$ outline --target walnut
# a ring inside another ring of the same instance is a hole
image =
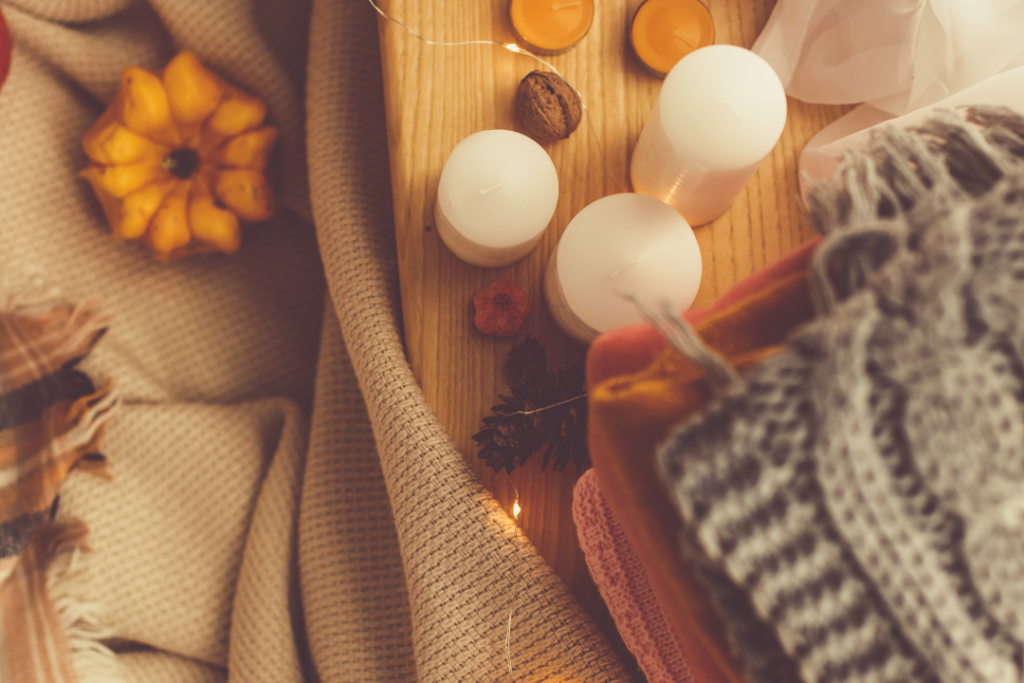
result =
[[[517,90],[515,104],[517,115],[529,133],[540,142],[551,142],[568,137],[578,126],[581,120],[583,111],[579,96],[567,82],[552,72],[533,71],[520,82]]]

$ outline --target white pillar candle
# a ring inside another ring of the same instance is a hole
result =
[[[439,234],[450,250],[462,260],[482,267],[500,267],[519,261],[536,246],[554,213],[558,199],[559,187],[557,172],[547,152],[533,140],[521,134],[506,130],[487,130],[468,136],[454,148],[441,173],[434,213]]]
[[[608,196],[589,204],[569,223],[547,265],[544,280],[545,297],[552,317],[569,336],[584,344],[590,344],[600,333],[644,321],[633,303],[622,295],[629,295],[656,305],[666,300],[679,312],[690,308],[700,284],[702,271],[700,250],[692,229],[676,210],[661,201],[645,195],[627,193]]]
[[[631,179],[635,191],[656,197],[672,205],[694,226],[711,222],[727,211],[733,200],[777,142],[785,125],[787,106],[784,89],[776,73],[761,57],[746,49],[728,45],[713,45],[692,52],[677,63],[669,73],[633,153],[631,163]]]

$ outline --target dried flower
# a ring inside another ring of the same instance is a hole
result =
[[[473,300],[476,312],[474,321],[478,329],[485,334],[500,336],[514,336],[521,328],[532,307],[530,299],[513,280],[498,279],[476,294]]]

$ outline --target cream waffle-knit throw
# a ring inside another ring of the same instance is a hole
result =
[[[849,157],[835,180],[811,194],[810,213],[815,226],[827,236],[816,256],[816,286],[822,315],[793,337],[787,348],[729,388],[709,411],[676,429],[660,450],[659,463],[689,530],[683,546],[714,591],[752,682],[1003,683],[1020,682],[1024,668],[1024,325],[1024,118],[1007,110],[971,109],[937,114],[917,131],[890,129],[875,137],[867,154]]]
[[[110,331],[83,368],[98,381],[116,380],[123,407],[103,437],[112,482],[72,473],[62,490],[62,511],[89,524],[91,552],[81,558],[76,586],[115,634],[116,662],[125,681],[495,681],[504,679],[505,596],[514,571],[523,576],[513,651],[516,680],[619,681],[628,677],[601,636],[544,561],[528,546],[520,556],[508,517],[476,480],[426,404],[404,358],[400,334],[395,245],[376,13],[362,0],[0,0],[16,44],[11,74],[0,95],[0,277],[41,277],[71,300],[98,300],[111,318]],[[80,137],[112,97],[127,63],[158,70],[179,49],[191,49],[212,69],[267,102],[269,120],[282,132],[274,165],[284,208],[275,220],[247,229],[238,255],[157,264],[142,248],[111,242],[100,208],[76,173],[85,163]]]
[[[516,680],[619,681],[629,677],[598,631],[547,564],[530,546],[522,556],[515,553],[514,527],[508,515],[481,486],[427,404],[405,359],[399,325],[397,267],[382,93],[376,20],[361,2],[324,0],[313,7],[307,92],[310,176],[314,215],[331,298],[376,441],[382,477],[390,504],[408,593],[409,621],[418,680],[439,682],[507,679],[503,649],[507,614],[505,597],[514,574],[519,573],[519,603],[530,607],[517,612],[513,659]],[[333,496],[354,511],[365,507],[362,485],[354,481]],[[369,577],[349,574],[350,600]],[[401,632],[382,642],[401,644]],[[384,533],[373,538],[375,543],[391,542]],[[347,526],[344,534],[358,533],[358,526]],[[345,415],[356,426],[357,412]],[[371,484],[372,495],[379,495],[379,484]],[[393,570],[388,564],[384,575],[390,580]],[[382,611],[398,599],[379,605]],[[372,546],[383,553],[387,545]],[[355,646],[365,634],[356,634]]]

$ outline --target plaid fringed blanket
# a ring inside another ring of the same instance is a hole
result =
[[[64,523],[41,525],[20,556],[1,561],[5,577],[0,585],[0,679],[5,683],[74,683],[80,679],[75,670],[68,630],[70,620],[60,614],[51,591],[53,583],[48,571],[58,558],[76,553],[88,532],[86,525],[78,520]]]
[[[72,469],[79,468],[107,478],[105,458],[97,452],[97,444],[117,402],[109,383],[97,390],[90,379],[76,367],[105,333],[108,320],[92,304],[76,306],[60,304],[51,307],[0,312],[0,533],[0,681],[15,683],[76,681],[66,629],[73,624],[62,618],[52,596],[52,578],[46,572],[55,560],[80,548],[88,531],[84,523],[74,520],[58,524],[51,521],[57,509],[61,484]]]

